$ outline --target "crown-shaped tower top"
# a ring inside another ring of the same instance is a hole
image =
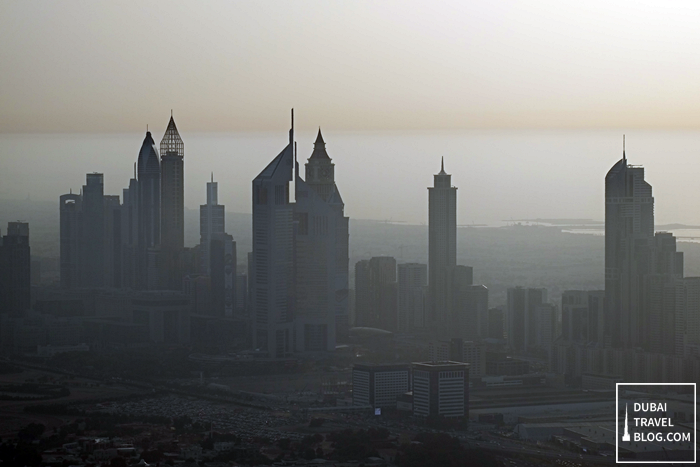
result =
[[[180,136],[171,112],[171,117],[163,138],[160,143],[160,151],[161,157],[168,155],[177,155],[184,158],[184,144]]]
[[[327,153],[324,140],[322,136],[320,126],[319,129],[316,140],[314,144],[314,149],[309,159],[328,159],[330,162],[330,158]]]

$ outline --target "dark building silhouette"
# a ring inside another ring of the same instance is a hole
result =
[[[162,287],[171,290],[181,290],[183,277],[182,258],[184,247],[184,144],[178,132],[172,115],[160,145],[161,163],[161,231],[160,248],[161,258],[160,265],[161,269]]]
[[[492,308],[488,310],[488,318],[489,322],[488,327],[488,335],[487,337],[495,339],[504,339],[504,332],[505,328],[504,321],[504,314],[502,308]]]
[[[508,289],[507,318],[507,323],[508,345],[513,349],[517,351],[524,351],[536,345],[538,339],[537,333],[540,328],[539,324],[539,306],[547,302],[547,293],[546,289],[540,288],[528,288],[517,287]]]
[[[601,290],[586,291],[578,290],[567,290],[562,293],[561,304],[562,323],[561,328],[561,338],[566,341],[574,342],[583,344],[604,342],[604,302],[605,292]]]
[[[102,173],[86,174],[86,183],[82,190],[82,210],[80,214],[79,253],[79,263],[80,287],[104,287],[104,249],[105,231],[104,216],[105,212],[104,195],[104,178]]]
[[[296,224],[294,251],[295,265],[295,291],[296,351],[331,351],[335,349],[337,338],[346,338],[348,330],[348,218],[344,216],[344,204],[334,180],[334,165],[328,155],[320,129],[312,152],[305,166],[305,181],[296,172],[294,213]]]
[[[59,208],[60,222],[60,279],[61,287],[66,289],[85,288],[122,287],[123,281],[123,249],[122,210],[118,195],[104,195],[104,176],[99,173],[86,174],[86,183],[82,188],[80,196],[72,193],[61,195]]]
[[[225,206],[218,204],[218,183],[214,182],[212,173],[211,182],[207,182],[206,204],[200,206],[200,240],[201,266],[201,272],[208,275],[211,274],[209,249],[211,241],[214,236],[225,232]]]
[[[374,257],[369,260],[363,260],[356,263],[355,272],[356,309],[355,326],[362,327],[379,328],[387,331],[396,332],[398,325],[398,292],[396,260],[392,257]]]
[[[71,193],[60,196],[60,204],[59,208],[60,222],[60,283],[62,288],[71,289],[79,286],[80,282],[79,274],[80,218],[80,214],[82,210],[82,198],[80,194],[75,194]]]
[[[210,271],[212,306],[212,315],[231,318],[234,316],[235,301],[236,254],[236,245],[231,235],[223,233],[219,233],[212,235],[209,248],[210,260]]]
[[[673,291],[675,281],[683,277],[683,254],[676,251],[675,237],[668,233],[654,233],[654,202],[651,185],[644,180],[644,167],[628,165],[623,146],[623,156],[608,172],[605,179],[606,216],[605,221],[605,330],[606,342],[614,347],[641,347],[647,350],[658,352],[664,351],[663,339],[673,341],[670,329],[675,327],[674,321],[675,305],[669,302],[676,295]],[[674,346],[668,343],[669,349]]]
[[[147,132],[140,150],[137,163],[138,185],[138,232],[136,257],[137,269],[137,276],[134,284],[136,289],[154,289],[158,288],[160,281],[158,270],[158,249],[160,242],[161,214],[161,179],[160,164],[157,148],[150,132]]]
[[[121,249],[122,258],[121,265],[121,287],[134,289],[138,288],[136,282],[139,276],[139,264],[137,259],[138,249],[139,230],[138,226],[139,218],[139,206],[138,185],[136,165],[134,163],[134,177],[130,179],[128,188],[123,189],[123,202],[121,206],[121,240],[122,244]]]
[[[294,237],[293,224],[294,207],[289,198],[289,184],[293,179],[295,164],[292,121],[292,128],[289,133],[289,143],[252,182],[253,240],[253,267],[250,279],[253,337],[254,348],[274,358],[289,356],[293,351],[294,311]]]
[[[440,172],[434,176],[434,186],[428,188],[429,194],[429,304],[429,318],[428,326],[436,335],[446,338],[450,338],[451,309],[450,300],[450,275],[452,270],[456,265],[456,210],[457,188],[451,185],[451,176],[445,172],[443,159]]]
[[[22,222],[9,222],[6,235],[2,237],[0,245],[0,313],[16,317],[22,316],[30,307],[31,265],[29,239],[29,224]]]
[[[399,332],[410,332],[416,330],[420,330],[424,328],[425,313],[425,300],[427,289],[428,269],[426,264],[412,263],[398,264],[397,272],[398,276],[397,284],[398,290],[397,306],[398,314],[398,322],[397,327]]]
[[[104,195],[104,285],[108,287],[122,288],[122,236],[121,218],[122,214],[121,209],[120,200],[118,195]]]

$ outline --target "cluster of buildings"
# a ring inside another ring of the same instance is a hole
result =
[[[494,354],[494,345],[514,355],[546,357],[550,371],[566,375],[571,382],[592,381],[697,381],[700,352],[700,278],[683,276],[683,257],[671,233],[654,232],[654,199],[642,167],[629,165],[625,153],[605,177],[605,290],[565,290],[560,305],[549,302],[546,288],[509,288],[505,307],[489,308],[489,291],[485,285],[474,284],[472,267],[457,264],[457,191],[443,165],[429,188],[428,264],[402,263],[384,255],[355,263],[354,292],[349,288],[348,224],[343,201],[335,181],[335,166],[328,154],[320,129],[303,172],[297,159],[292,118],[288,144],[252,181],[252,251],[239,258],[233,237],[225,232],[225,207],[218,202],[218,185],[212,178],[206,185],[206,203],[200,207],[200,243],[190,248],[184,246],[184,145],[172,115],[159,146],[148,131],[134,167],[134,176],[121,196],[104,194],[104,174],[89,173],[81,190],[60,196],[60,289],[44,290],[30,301],[29,225],[11,221],[0,245],[0,308],[4,324],[0,347],[24,351],[40,345],[127,345],[198,342],[250,350],[258,357],[287,358],[301,352],[330,352],[349,335],[351,326],[410,336],[430,348],[432,360],[470,363],[472,379],[492,374],[495,368],[526,368],[522,362]],[[448,350],[461,341],[460,351]]]
[[[172,115],[158,147],[150,131],[146,133],[134,167],[134,175],[121,196],[104,194],[104,174],[88,173],[82,190],[60,196],[60,289],[42,289],[29,304],[29,268],[18,264],[29,261],[28,224],[11,223],[1,251],[13,257],[13,267],[3,268],[1,300],[9,302],[1,308],[6,330],[0,346],[17,351],[29,351],[39,346],[67,346],[86,342],[92,345],[145,345],[151,343],[181,344],[196,341],[227,348],[252,349],[257,357],[286,358],[297,352],[325,352],[335,350],[337,339],[348,335],[348,218],[344,216],[344,203],[335,182],[335,167],[326,150],[320,130],[302,175],[297,159],[292,120],[288,146],[252,181],[253,251],[244,256],[244,267],[238,267],[237,243],[225,230],[225,209],[218,201],[218,185],[212,178],[206,187],[206,203],[200,207],[200,243],[192,248],[184,246],[184,144]]]
[[[358,261],[355,266],[355,306],[354,325],[360,327],[376,328],[399,333],[427,333],[432,339],[445,340],[456,338],[475,340],[488,337],[489,325],[488,289],[483,285],[474,285],[473,280],[473,271],[471,267],[457,264],[457,220],[456,216],[457,188],[451,185],[451,175],[445,172],[443,160],[440,172],[434,176],[434,186],[429,188],[429,229],[428,264],[412,263],[397,264],[395,258],[386,256]]]
[[[628,382],[686,382],[700,380],[700,277],[684,277],[682,252],[677,251],[675,237],[669,232],[654,232],[654,200],[651,186],[644,178],[644,168],[629,164],[623,149],[623,156],[607,173],[605,180],[605,290],[591,291],[567,291],[562,295],[560,332],[553,344],[550,357],[552,370],[568,376],[573,381],[605,379],[611,385],[620,380]]]
[[[320,129],[311,155],[305,165],[305,178],[301,177],[296,151],[292,113],[292,127],[289,133],[289,143],[253,181],[253,250],[249,260],[250,305],[253,349],[272,358],[285,358],[296,352],[322,352],[335,350],[337,339],[348,334],[348,271],[349,219],[344,216],[344,203],[335,182],[335,168],[327,152]],[[293,183],[294,192],[290,194],[290,183]]]
[[[379,415],[382,409],[396,410],[421,418],[448,418],[465,420],[469,418],[469,364],[460,362],[446,361],[432,361],[407,364],[376,365],[372,364],[356,364],[353,368],[352,376],[353,382],[353,406],[370,407]]]

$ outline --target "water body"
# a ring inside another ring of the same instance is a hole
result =
[[[622,132],[627,133],[627,154],[630,164],[646,166],[648,180],[654,187],[656,223],[700,224],[700,185],[695,182],[700,169],[700,131],[474,131],[452,132],[344,132],[327,130],[323,132],[329,154],[336,165],[336,179],[350,217],[416,224],[427,223],[427,189],[444,156],[446,170],[453,175],[453,184],[458,187],[458,224],[502,225],[516,219],[538,219],[575,218],[602,221],[604,217],[604,177],[608,169],[622,156]],[[0,199],[25,199],[57,201],[60,194],[80,190],[87,172],[104,172],[106,194],[121,194],[131,175],[144,134],[0,134]],[[219,184],[219,201],[232,212],[251,212],[251,181],[287,144],[287,128],[272,132],[248,133],[189,133],[186,128],[179,128],[185,143],[185,206],[195,209],[205,201],[205,184],[213,173]],[[317,129],[297,130],[299,162],[303,164],[311,152]],[[160,141],[168,121],[164,118],[162,127],[151,126],[156,142]],[[680,237],[696,237],[700,232],[677,232]]]

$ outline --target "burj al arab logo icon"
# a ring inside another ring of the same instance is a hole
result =
[[[628,442],[631,440],[630,435],[628,429],[628,412],[627,405],[626,403],[625,419],[624,432],[622,437],[622,441],[624,441]]]

